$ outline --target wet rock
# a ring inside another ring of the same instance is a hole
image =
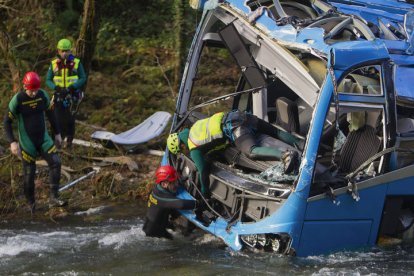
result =
[[[87,216],[100,214],[111,211],[112,209],[112,207],[108,206],[97,206],[99,207],[91,208],[85,211],[81,211],[74,213],[74,215],[83,216]]]
[[[114,178],[116,181],[120,181],[124,180],[124,178],[120,173],[116,173],[114,176]]]
[[[65,218],[69,215],[68,211],[64,208],[60,207],[53,207],[55,208],[50,208],[48,212],[45,214],[49,215],[50,219],[54,220],[55,219],[60,219]]]

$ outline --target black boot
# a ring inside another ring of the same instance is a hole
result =
[[[63,207],[63,206],[67,205],[67,202],[63,200],[60,200],[58,196],[58,191],[59,185],[51,185],[51,188],[49,200],[49,208],[59,207]]]
[[[33,216],[35,212],[36,206],[34,199],[33,201],[29,200],[27,203],[27,209],[31,214],[31,216]]]
[[[36,168],[35,163],[31,162],[29,163],[24,161],[23,164],[23,173],[24,175],[23,180],[23,184],[24,194],[27,201],[27,205],[26,209],[31,213],[32,217],[35,211],[35,189],[34,180]]]
[[[68,136],[66,139],[65,146],[64,146],[67,150],[71,150],[72,148],[73,140],[73,136]]]

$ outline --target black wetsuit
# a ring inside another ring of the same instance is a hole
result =
[[[47,161],[49,168],[49,172],[51,191],[52,195],[57,195],[59,185],[61,164],[56,148],[52,139],[49,135],[46,128],[45,113],[48,118],[54,133],[59,134],[60,130],[56,122],[55,117],[51,108],[50,100],[48,95],[44,90],[39,90],[37,94],[34,98],[29,97],[25,92],[20,92],[14,95],[9,104],[9,110],[4,119],[4,126],[8,143],[16,142],[17,140],[13,134],[12,123],[16,119],[18,123],[19,143],[22,152],[23,162],[23,173],[24,177],[23,182],[25,195],[30,204],[34,203],[34,180],[36,168],[35,161],[36,157],[41,156]]]
[[[196,202],[192,200],[185,200],[176,198],[176,195],[165,189],[160,185],[156,185],[153,189],[148,202],[148,209],[143,229],[147,236],[158,237],[162,237],[172,239],[171,235],[166,229],[169,223],[169,215],[173,213],[177,209],[194,209]]]

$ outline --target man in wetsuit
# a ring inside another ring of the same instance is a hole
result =
[[[61,173],[61,163],[57,151],[56,146],[60,146],[62,141],[59,128],[51,108],[51,103],[48,95],[44,90],[40,89],[40,78],[36,72],[29,72],[24,75],[23,82],[24,90],[14,95],[9,104],[8,114],[4,117],[4,127],[10,147],[12,153],[22,159],[23,165],[23,181],[24,193],[29,205],[31,213],[35,210],[35,202],[34,181],[36,168],[35,159],[40,155],[45,159],[49,167],[50,189],[49,207],[63,206],[65,202],[58,199],[58,192]],[[48,118],[55,136],[54,142],[47,132],[45,114]],[[17,121],[18,127],[18,140],[14,137],[12,125],[13,121]]]
[[[70,148],[75,134],[75,116],[79,105],[83,97],[83,93],[81,90],[86,81],[86,75],[83,67],[79,59],[74,57],[71,52],[72,44],[70,40],[66,39],[61,39],[57,45],[57,57],[53,59],[48,70],[46,80],[46,85],[51,89],[55,91],[53,99],[54,109],[55,115],[62,132],[62,139],[66,141],[65,146]]]
[[[180,150],[181,144],[190,150],[190,157],[194,162],[199,174],[199,180],[201,184],[201,193],[208,196],[207,181],[207,165],[205,159],[205,155],[210,151],[219,146],[228,142],[235,145],[238,150],[242,152],[248,157],[252,159],[273,160],[281,160],[283,164],[285,173],[295,172],[299,164],[299,156],[297,151],[291,150],[282,151],[273,147],[266,147],[258,145],[255,138],[255,133],[260,133],[269,135],[282,141],[292,146],[297,145],[298,139],[288,133],[282,132],[267,122],[249,113],[234,110],[230,112],[219,112],[210,117],[196,121],[190,129],[186,128],[179,132],[170,134],[167,140],[167,145],[170,152],[176,155]]]
[[[178,209],[188,210],[195,209],[196,203],[194,200],[185,200],[176,198],[176,193],[178,186],[178,175],[176,171],[172,166],[167,165],[165,166],[160,166],[156,172],[156,184],[153,188],[148,201],[148,209],[143,229],[147,236],[172,239],[172,235],[166,230],[169,224],[169,217]]]

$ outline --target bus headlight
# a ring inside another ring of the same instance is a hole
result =
[[[285,233],[279,233],[277,234],[263,234],[241,235],[240,237],[244,244],[250,248],[262,250],[269,252],[273,252],[283,254],[294,254],[291,248],[291,239],[289,235]]]

